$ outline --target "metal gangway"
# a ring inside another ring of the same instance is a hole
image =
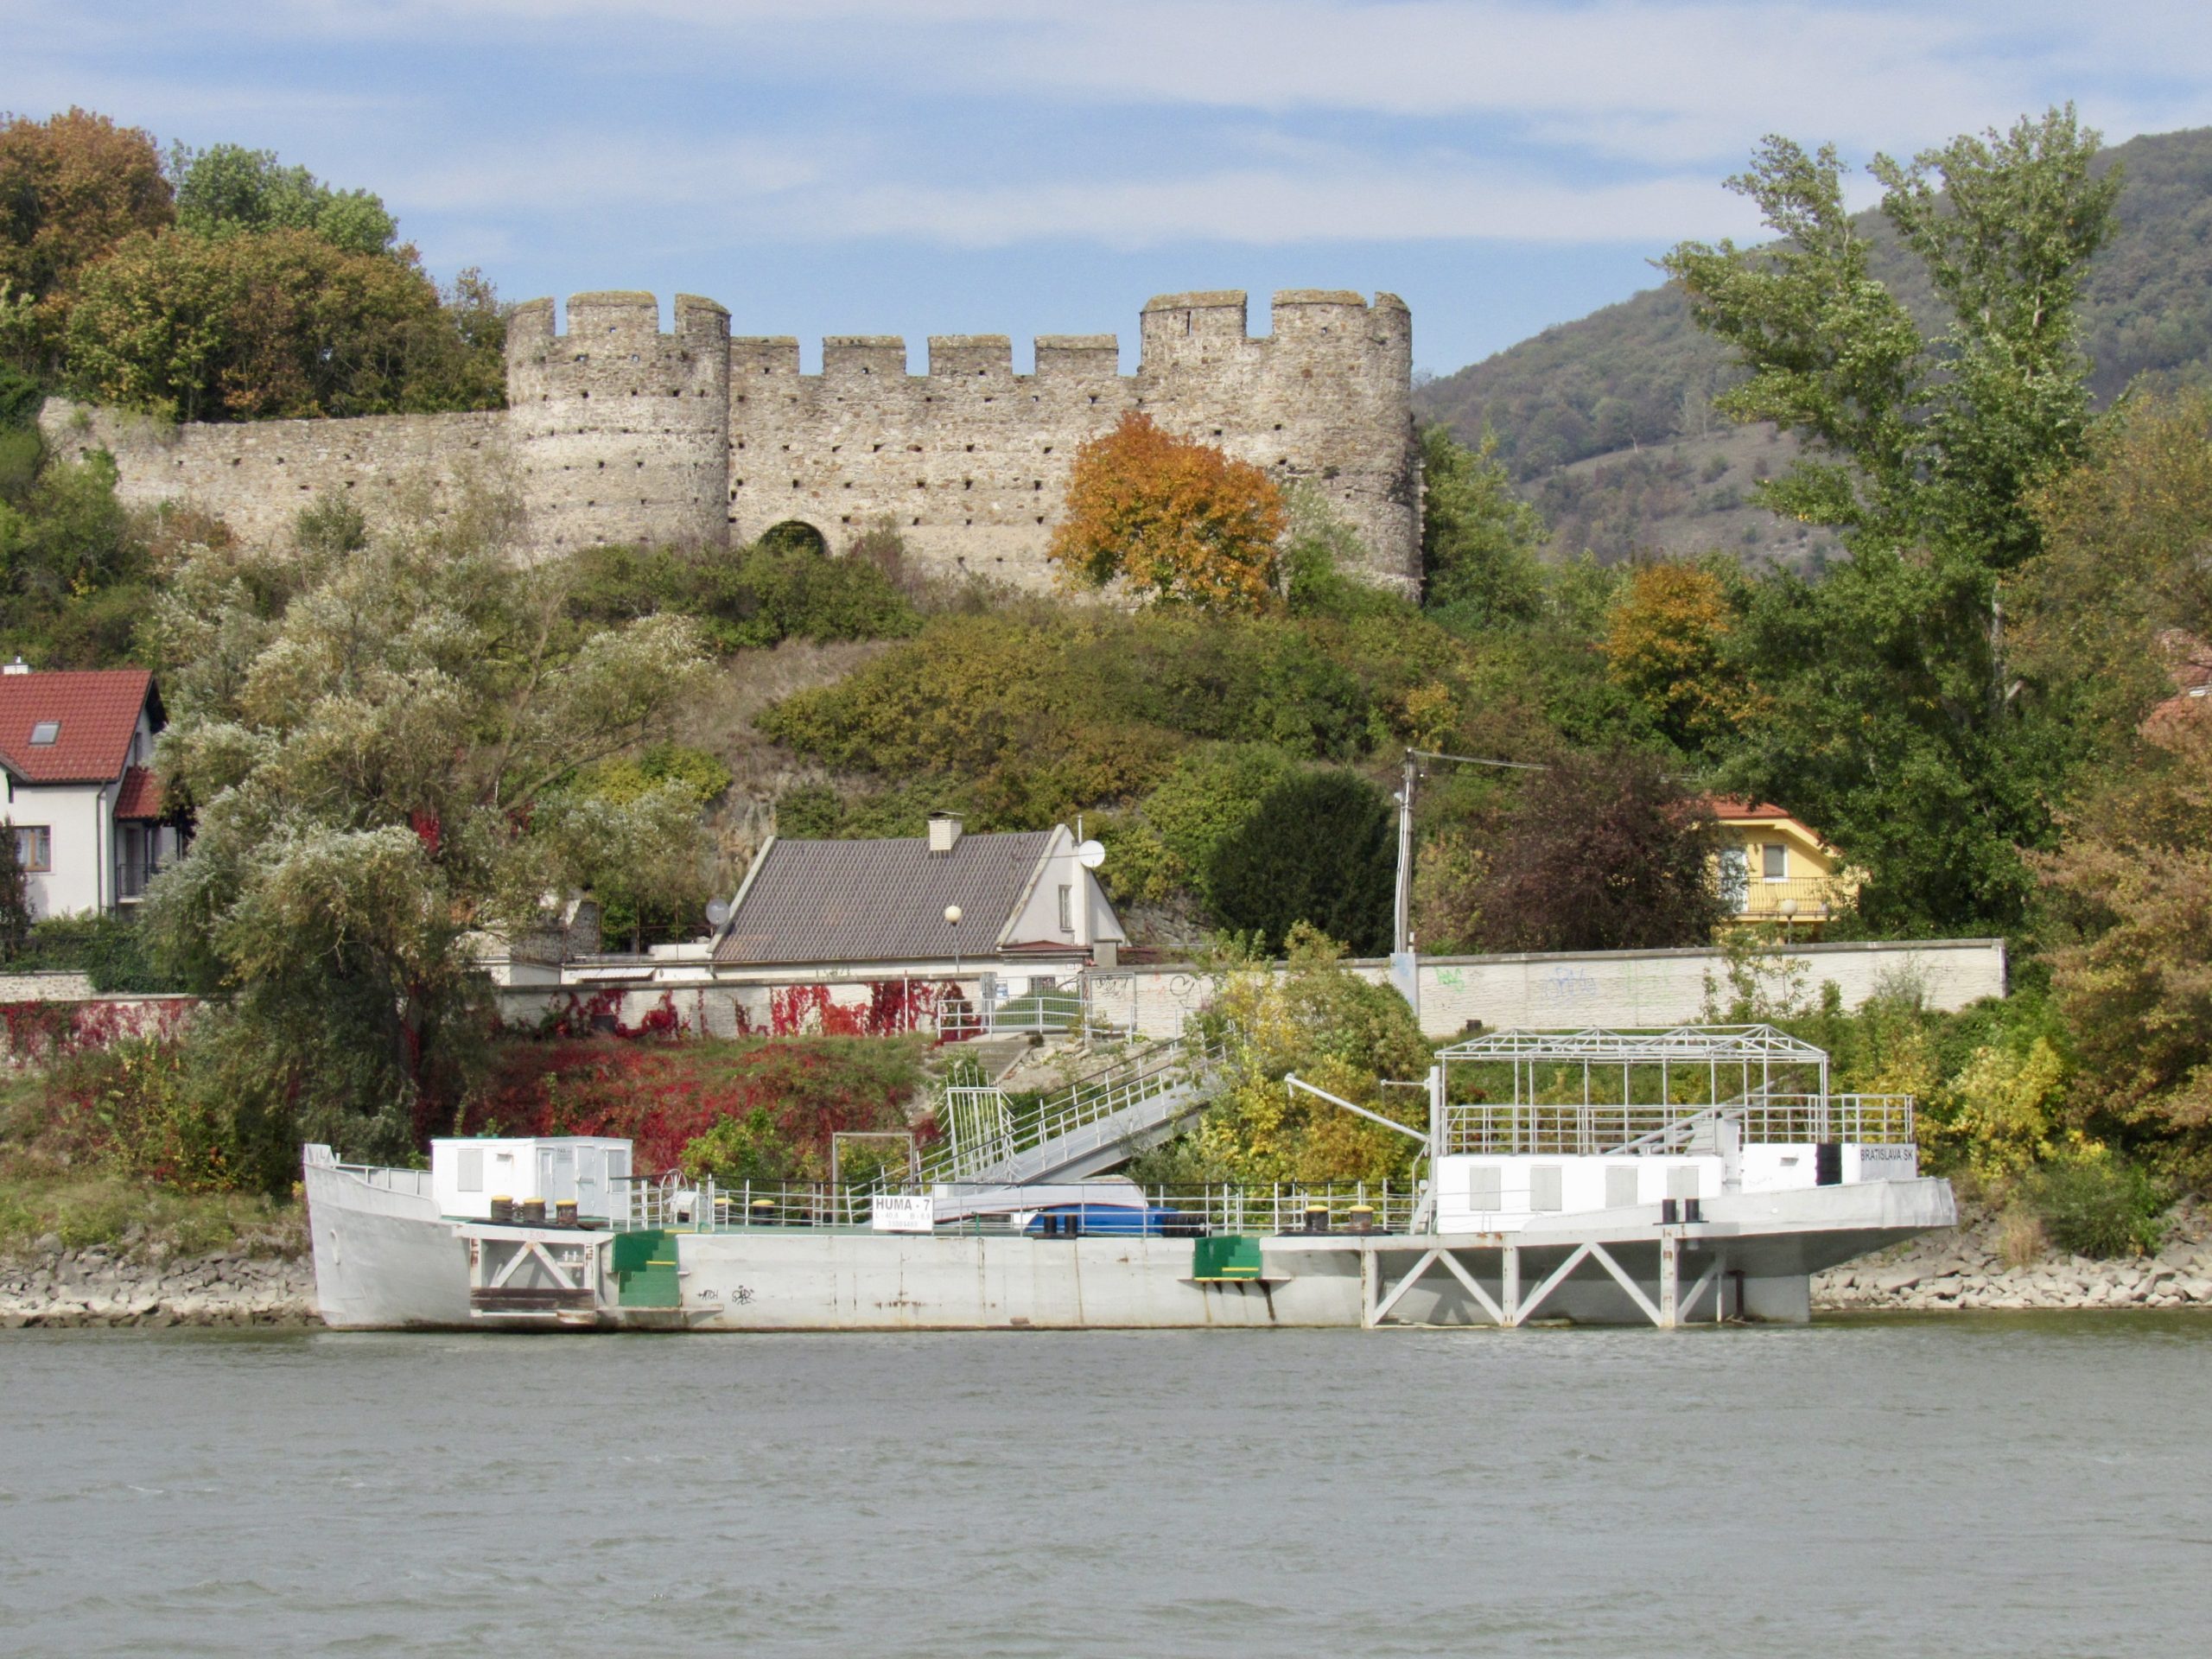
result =
[[[951,1086],[944,1090],[940,1109],[941,1140],[923,1161],[925,1184],[973,1185],[1081,1179],[1111,1168],[1203,1107],[1216,1091],[1224,1051],[1219,1044],[1193,1046],[1178,1039],[1152,1046],[1138,1055],[1084,1077],[1033,1109],[1023,1109],[996,1086]]]

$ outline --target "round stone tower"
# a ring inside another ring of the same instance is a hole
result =
[[[1247,295],[1232,289],[1157,296],[1145,306],[1135,404],[1172,432],[1212,444],[1262,467],[1282,486],[1312,491],[1357,532],[1367,553],[1367,568],[1353,574],[1413,594],[1421,580],[1421,482],[1411,403],[1411,318],[1406,304],[1393,294],[1377,294],[1371,304],[1354,291],[1299,289],[1273,295],[1269,334],[1248,336]]]
[[[728,314],[721,305],[694,296],[677,296],[673,334],[659,332],[658,302],[651,293],[606,292],[571,296],[567,307],[568,333],[556,334],[552,300],[528,301],[512,314],[506,339],[510,428],[533,544],[550,554],[610,542],[725,544],[728,480]]]

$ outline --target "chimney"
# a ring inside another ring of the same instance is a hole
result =
[[[963,820],[959,815],[947,812],[932,812],[928,817],[928,853],[933,856],[945,856],[951,853],[960,839],[963,832]]]
[[[33,671],[20,654],[11,663],[0,667],[0,675],[12,676],[29,675]]]

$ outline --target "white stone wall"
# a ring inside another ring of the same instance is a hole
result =
[[[1678,950],[1582,954],[1545,954],[1424,959],[1419,964],[1421,1028],[1432,1039],[1456,1035],[1475,1020],[1488,1027],[1662,1027],[1697,1021],[1713,988],[1724,1007],[1729,998],[1726,957],[1716,950]],[[1823,982],[1836,983],[1846,1007],[1855,1007],[1882,988],[1915,987],[1928,1006],[1951,1011],[2005,992],[2005,957],[2002,940],[1807,944],[1785,952],[1787,963],[1804,964],[1796,981],[1802,996],[1817,1002]],[[1185,968],[1147,966],[1093,977],[1094,1001],[1103,1014],[1134,1022],[1147,1036],[1173,1036],[1211,994],[1214,981]],[[1377,983],[1388,982],[1387,965],[1369,962],[1357,969]]]
[[[1693,1023],[1700,1019],[1712,984],[1726,1005],[1727,959],[1716,950],[1424,959],[1420,964],[1422,1028],[1431,1039],[1458,1035],[1474,1020],[1489,1027],[1648,1027]],[[950,963],[836,975],[794,969],[747,977],[721,977],[687,964],[664,969],[651,981],[622,986],[575,983],[561,988],[512,987],[499,996],[505,1022],[526,1028],[556,1013],[613,1014],[625,1027],[638,1028],[654,1010],[672,1011],[683,1033],[721,1036],[823,1028],[824,1010],[865,1015],[883,988],[941,987],[953,979]],[[1879,989],[1913,987],[1929,1007],[1953,1011],[2005,992],[2005,954],[2001,939],[1803,945],[1787,953],[1800,997],[1817,1002],[1823,982],[1834,982],[1847,1007],[1857,1007]],[[1173,1037],[1212,995],[1217,981],[1183,966],[1145,966],[1091,974],[1092,1003],[1102,1015],[1154,1038]],[[982,982],[970,962],[957,980],[964,998],[980,999]],[[1019,995],[1028,976],[1001,963],[994,968],[1001,986]],[[1375,982],[1388,982],[1387,964],[1369,961],[1354,969]],[[1058,964],[1039,963],[1035,976],[1068,981],[1073,974]]]

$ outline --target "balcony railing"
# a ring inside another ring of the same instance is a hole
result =
[[[148,884],[163,866],[155,859],[118,859],[116,868],[114,893],[118,902],[133,904],[143,898]]]
[[[1848,883],[1835,877],[1796,877],[1769,880],[1755,877],[1724,889],[1724,895],[1738,919],[1781,919],[1785,914],[1798,921],[1824,920],[1850,903],[1853,890]],[[1785,912],[1784,903],[1794,905],[1794,909]]]

